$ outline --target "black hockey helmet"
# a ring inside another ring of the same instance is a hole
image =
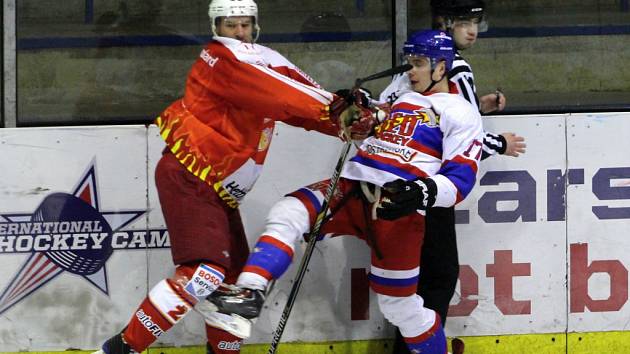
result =
[[[431,0],[431,8],[434,16],[460,17],[475,18],[481,18],[484,16],[485,8],[485,2],[482,0]]]
[[[485,18],[485,10],[486,8],[484,0],[431,0],[430,4],[433,18],[433,28],[440,28],[438,17],[444,18],[442,19],[446,21],[446,27],[450,28],[454,21],[458,19],[462,20],[476,20],[479,25],[479,31],[482,32],[486,31],[488,27]]]

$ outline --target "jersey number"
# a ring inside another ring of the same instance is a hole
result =
[[[471,144],[466,150],[463,154],[465,157],[470,158],[474,150],[477,150],[474,159],[478,161],[479,160],[482,153],[482,144],[483,143],[478,140],[474,140]]]

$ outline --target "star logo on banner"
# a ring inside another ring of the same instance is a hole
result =
[[[47,195],[32,213],[0,213],[0,255],[7,254],[26,253],[30,254],[26,260],[0,295],[0,315],[64,272],[68,272],[84,278],[103,293],[109,296],[106,263],[114,251],[113,242],[114,235],[128,235],[119,231],[140,218],[147,210],[119,211],[101,211],[94,162],[92,162],[71,193],[58,192]]]

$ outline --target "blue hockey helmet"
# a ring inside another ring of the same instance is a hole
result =
[[[415,32],[409,36],[408,40],[404,43],[403,50],[403,54],[406,56],[423,56],[430,59],[432,68],[434,68],[440,60],[444,60],[446,65],[446,72],[450,71],[454,57],[454,43],[452,37],[445,32],[434,30],[426,30]]]

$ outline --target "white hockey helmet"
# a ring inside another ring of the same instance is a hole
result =
[[[256,3],[252,0],[212,0],[209,6],[208,14],[211,22],[212,32],[216,36],[216,21],[219,17],[242,16],[250,16],[254,17],[254,22],[255,38],[257,38],[260,31],[260,28],[258,22],[258,8]]]

